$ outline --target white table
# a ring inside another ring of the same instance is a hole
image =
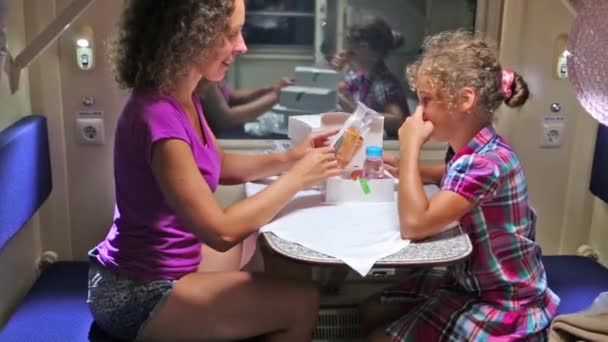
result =
[[[428,266],[442,266],[462,261],[472,253],[472,246],[468,235],[463,233],[460,226],[456,225],[451,229],[427,239],[419,241],[413,241],[406,247],[401,250],[378,261],[374,267],[390,266],[395,267]],[[297,261],[320,265],[343,265],[342,261],[333,257],[318,252],[293,242],[287,241],[270,232],[266,232],[262,234],[264,242],[275,252],[286,257]],[[308,206],[321,205],[322,196],[319,192],[318,198],[306,202]],[[252,185],[246,184],[245,189],[248,196],[253,194]]]

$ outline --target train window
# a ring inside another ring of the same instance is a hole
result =
[[[502,1],[476,0],[445,0],[439,1],[417,0],[398,0],[382,1],[360,0],[248,0],[246,22],[243,33],[250,52],[240,57],[233,65],[223,88],[235,91],[269,89],[271,85],[285,76],[292,76],[295,67],[316,64],[326,65],[329,54],[345,50],[344,37],[350,25],[361,24],[372,18],[383,18],[392,28],[403,36],[404,44],[389,54],[385,60],[387,68],[400,82],[408,106],[412,111],[417,103],[417,98],[408,88],[403,69],[418,56],[422,42],[426,36],[445,30],[462,29],[482,31],[487,30],[488,21],[501,16],[489,12],[492,7],[502,8]],[[270,109],[265,113],[245,123],[234,124],[229,127],[223,121],[227,118],[217,115],[209,115],[207,107],[208,120],[220,139],[268,139],[277,140],[288,139],[285,116]],[[387,130],[387,139],[396,139],[396,129]],[[476,18],[482,18],[479,23]]]
[[[287,46],[291,45],[308,46],[312,47],[314,41],[315,5],[314,1],[290,0],[250,0],[247,5],[247,15],[243,32],[245,39],[250,46],[261,45],[272,45]]]

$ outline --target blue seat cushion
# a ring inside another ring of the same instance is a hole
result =
[[[6,342],[29,341],[46,341],[51,342],[84,341],[107,342],[113,341],[93,324],[93,319],[86,302],[87,294],[88,262],[59,262],[49,266],[43,273],[0,333],[0,341]]]
[[[21,119],[1,132],[0,134],[0,252],[16,234],[38,209],[51,193],[52,183],[47,126],[47,121],[43,116],[31,115]]]
[[[59,262],[49,266],[30,290],[21,304],[0,333],[0,342],[77,342],[81,341],[102,342],[120,342],[120,340],[114,339],[105,334],[94,322],[86,301],[87,297],[88,267],[88,262]],[[258,342],[260,338],[245,339],[243,342]]]
[[[608,269],[590,258],[579,256],[561,256],[543,256],[543,262],[547,275],[548,286],[560,297],[561,301],[558,310],[558,314],[568,314],[583,310],[589,307],[595,298],[602,292],[608,291]]]
[[[96,327],[86,302],[87,292],[88,262],[59,262],[49,266],[34,285],[20,306],[0,333],[0,341],[14,342],[21,341],[84,341],[107,342],[113,341]],[[586,309],[601,292],[608,291],[608,269],[591,259],[578,256],[542,256],[547,276],[548,285],[561,299],[557,314],[567,314]]]

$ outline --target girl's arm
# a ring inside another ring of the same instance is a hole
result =
[[[352,94],[347,81],[341,81],[338,86],[338,102],[343,111],[351,113],[356,109],[356,105],[352,99]]]
[[[416,240],[423,239],[436,234],[451,223],[459,219],[474,207],[474,202],[452,191],[441,190],[429,200],[424,192],[419,163],[420,148],[416,146],[406,145],[401,152],[398,199],[398,204],[401,232],[401,236],[405,239],[412,239]],[[438,167],[433,171],[439,171]]]
[[[419,105],[414,114],[405,121],[399,130],[399,138],[401,159],[399,165],[399,174],[398,207],[401,235],[404,239],[422,239],[436,234],[453,222],[459,219],[473,208],[477,202],[472,200],[473,196],[466,198],[456,191],[441,190],[429,200],[424,191],[419,162],[421,146],[431,137],[433,130],[433,124],[429,121],[423,121],[423,108]]]
[[[436,165],[423,165],[419,167],[419,170],[422,181],[425,184],[432,184],[439,185],[442,179],[445,172],[445,164],[438,164]],[[400,160],[395,156],[391,153],[385,152],[383,156],[384,164],[385,169],[395,178],[399,178],[399,174]]]

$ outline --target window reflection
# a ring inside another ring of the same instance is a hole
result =
[[[246,61],[233,64],[232,75],[220,88],[236,92],[243,92],[259,100],[274,90],[281,77],[292,77],[295,66],[312,65],[313,46],[320,50],[318,55],[323,56],[320,66],[326,67],[335,55],[350,51],[345,35],[349,26],[365,23],[376,17],[384,18],[392,29],[403,36],[403,44],[389,53],[384,60],[386,68],[400,84],[403,101],[410,110],[414,109],[418,101],[405,81],[403,69],[417,57],[424,37],[441,31],[462,28],[474,31],[477,0],[384,0],[344,0],[345,6],[340,6],[338,0],[328,0],[328,6],[323,9],[323,14],[316,9],[315,0],[248,0],[247,5],[247,16],[243,33],[250,50],[249,54],[239,59]],[[285,117],[274,113],[269,106],[264,112],[251,116],[248,120],[235,123],[224,115],[207,115],[211,125],[220,139],[287,139]],[[396,129],[388,127],[387,139],[396,139]],[[347,80],[350,65],[342,70],[343,79]],[[302,63],[302,57],[310,58],[311,63]],[[278,50],[263,50],[271,46],[281,48]],[[343,30],[337,23],[345,19]],[[233,99],[231,105],[240,102]],[[315,31],[316,24],[321,29]],[[212,108],[205,106],[207,112]],[[270,53],[274,58],[267,58]]]
[[[245,26],[242,31],[246,40],[250,45],[305,45],[312,46],[314,42],[314,28],[315,20],[314,1],[276,0],[251,0],[248,5],[248,9]]]

